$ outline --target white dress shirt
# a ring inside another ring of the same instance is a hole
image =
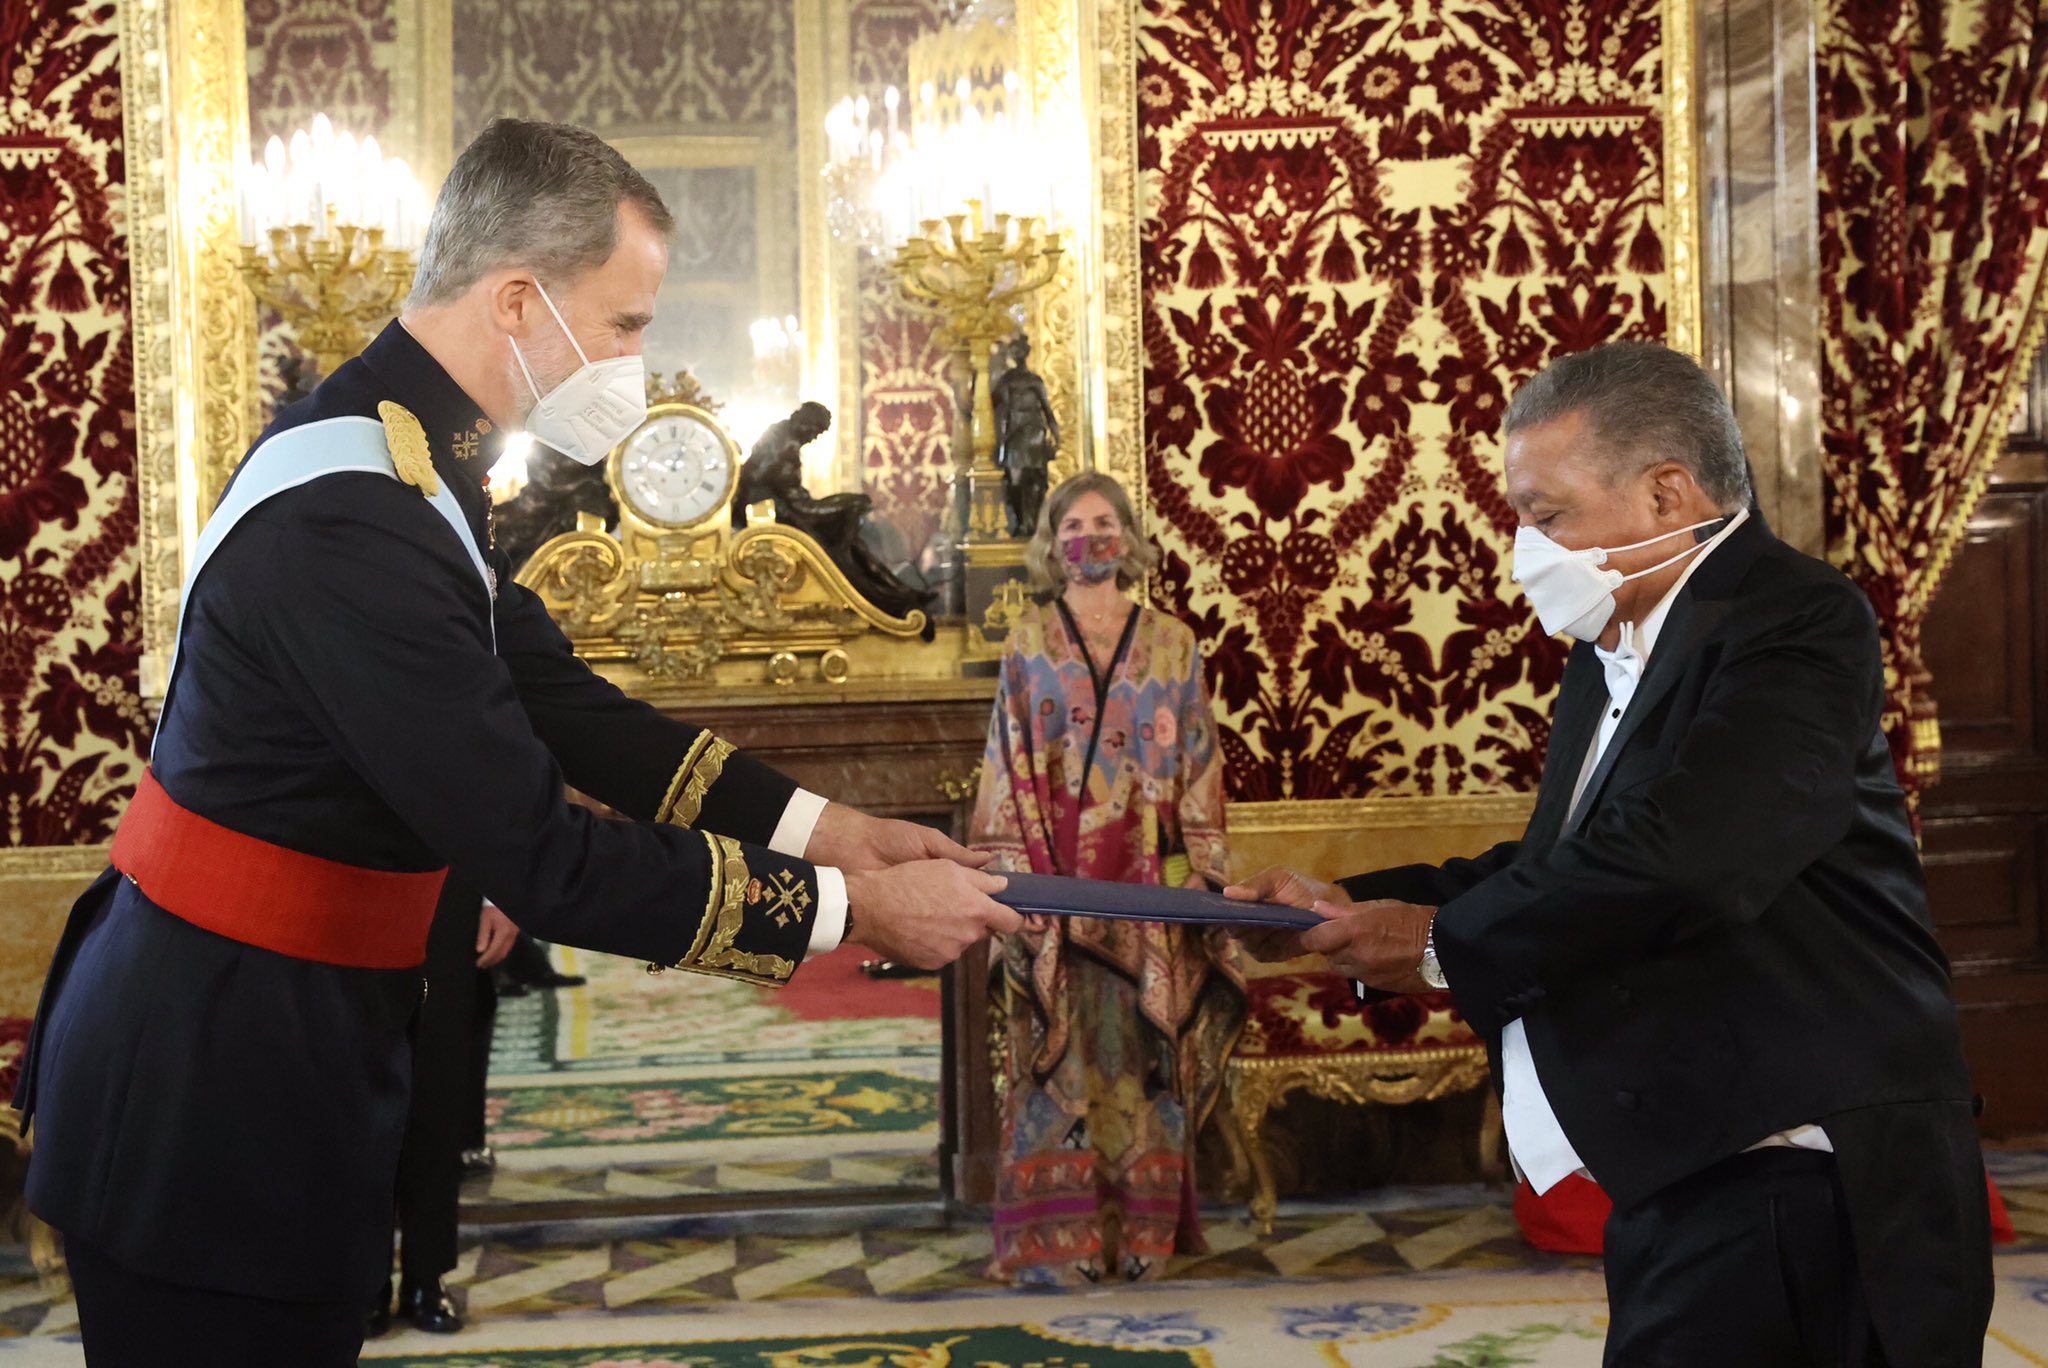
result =
[[[1515,1166],[1539,1196],[1570,1174],[1588,1172],[1549,1104],[1530,1050],[1523,1023],[1519,1018],[1505,1025],[1502,1035],[1503,1125]],[[1614,651],[1595,646],[1610,695],[1594,740],[1580,768],[1565,828],[1569,833],[1591,778],[1628,708],[1675,598],[1698,567],[1748,517],[1745,510],[1712,538],[1691,559],[1676,584],[1638,624],[1624,622]],[[1832,1151],[1832,1144],[1819,1126],[1807,1125],[1773,1135],[1750,1147],[1787,1146]]]
[[[806,959],[835,950],[843,940],[848,904],[846,885],[842,870],[829,866],[817,866],[818,886],[818,907]],[[828,800],[799,787],[789,801],[768,844],[772,851],[790,858],[802,858]]]

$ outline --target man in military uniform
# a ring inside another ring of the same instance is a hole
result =
[[[669,215],[654,188],[594,135],[565,126],[499,121],[463,152],[438,199],[406,314],[303,402],[285,411],[249,452],[195,550],[172,675],[150,769],[115,839],[111,867],[77,904],[49,974],[17,1101],[38,1126],[28,1203],[66,1237],[89,1362],[100,1365],[352,1365],[367,1301],[387,1259],[396,1162],[408,1101],[407,1026],[420,1002],[426,933],[447,867],[454,865],[513,920],[545,938],[685,970],[777,984],[846,936],[891,957],[936,966],[1018,919],[989,898],[1003,884],[939,834],[831,805],[707,732],[667,719],[593,675],[490,542],[482,477],[510,428],[589,461],[636,426],[645,403],[638,354],[667,262]],[[570,784],[630,820],[610,820],[565,799]]]

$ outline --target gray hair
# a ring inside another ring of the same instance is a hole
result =
[[[1067,567],[1058,538],[1058,526],[1074,503],[1089,492],[1101,494],[1109,503],[1123,529],[1123,552],[1117,572],[1117,586],[1124,590],[1145,579],[1159,560],[1159,553],[1144,534],[1126,490],[1114,477],[1098,471],[1087,471],[1070,477],[1052,490],[1042,506],[1035,532],[1026,552],[1025,563],[1033,589],[1042,594],[1058,594],[1068,582]]]
[[[492,122],[461,152],[436,198],[408,305],[409,309],[444,305],[460,297],[487,273],[510,265],[529,270],[545,282],[569,279],[608,260],[617,246],[617,212],[623,203],[635,204],[664,238],[673,230],[673,217],[653,185],[595,133],[572,125],[502,118]]]
[[[1721,512],[1731,514],[1751,504],[1752,482],[1739,428],[1727,399],[1712,378],[1688,356],[1653,342],[1614,342],[1557,359],[1519,388],[1505,414],[1503,436],[1577,412],[1583,415],[1610,464],[1612,479],[1619,480],[1667,459],[1685,467]]]

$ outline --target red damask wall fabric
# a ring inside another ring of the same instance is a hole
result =
[[[1929,680],[1921,655],[1921,626],[1984,481],[2003,447],[2007,418],[2040,342],[2044,260],[2048,260],[2048,15],[2040,4],[1992,0],[1822,0],[1818,17],[1819,158],[1823,463],[1830,556],[1866,590],[1884,627],[1890,697],[1885,722],[1904,783],[1912,793],[1938,775],[1937,680]]]
[[[1615,339],[1666,335],[1661,9],[1656,0],[1451,0],[1425,7],[1385,0],[1142,0],[1139,60],[1146,354],[1146,477],[1164,559],[1162,600],[1196,626],[1207,650],[1234,798],[1251,800],[1523,791],[1537,784],[1563,651],[1539,631],[1507,574],[1514,519],[1499,490],[1497,430],[1509,393],[1549,358]]]
[[[140,773],[150,726],[137,691],[140,639],[137,497],[117,7],[112,1],[10,0],[0,6],[0,683],[0,846],[61,845],[106,840]]]

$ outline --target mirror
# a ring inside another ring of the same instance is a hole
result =
[[[676,218],[669,270],[645,348],[650,373],[690,373],[743,450],[805,397],[832,407],[836,437],[807,449],[805,474],[814,491],[867,486],[898,536],[926,537],[943,511],[951,454],[948,404],[925,404],[915,425],[896,420],[868,463],[859,388],[840,387],[835,364],[853,319],[826,294],[836,261],[820,195],[800,167],[829,104],[827,84],[903,82],[906,43],[944,20],[938,0],[892,5],[886,21],[820,0],[442,0],[409,0],[346,14],[316,0],[250,0],[245,9],[250,146],[307,125],[316,113],[411,160],[431,188],[460,147],[497,116],[576,122],[606,137],[657,186]],[[562,948],[551,967],[585,985],[509,988],[492,1038],[485,1118],[498,1172],[464,1191],[471,1206],[875,1190],[936,1194],[940,1033],[938,979],[870,983],[853,949],[815,962],[781,993],[719,978],[647,974],[640,964]],[[260,388],[272,403],[312,377],[287,328],[268,317],[260,337]],[[945,357],[890,360],[893,414],[907,389],[945,395]],[[407,74],[421,92],[409,107],[403,97]]]
[[[943,0],[393,0],[339,8],[315,0],[122,0],[132,234],[145,693],[160,699],[174,635],[183,562],[220,488],[277,401],[308,376],[291,335],[258,312],[238,271],[237,184],[254,146],[325,115],[410,162],[431,191],[464,134],[498,112],[574,119],[600,129],[658,181],[685,223],[657,337],[655,368],[696,367],[743,447],[753,440],[743,405],[816,397],[834,409],[834,432],[811,476],[814,491],[864,489],[912,547],[940,522],[952,473],[953,377],[931,320],[902,303],[887,264],[831,236],[823,115],[840,98],[907,80],[909,44],[949,18]],[[860,1011],[841,1011],[830,988],[771,1008],[719,998],[680,1016],[650,1002],[679,990],[631,965],[602,965],[589,975],[616,1011],[558,989],[509,1003],[499,1057],[500,1092],[539,1078],[573,1081],[552,1104],[511,1096],[497,1104],[562,1182],[509,1192],[506,1209],[564,1196],[617,1204],[692,1186],[615,1179],[612,1161],[636,1144],[712,1144],[706,1163],[755,1167],[761,1193],[822,1182],[853,1190],[935,1193],[938,1046],[951,1045],[948,1088],[987,1093],[986,1051],[937,1018],[931,984],[868,985]],[[1033,302],[1034,361],[1073,440],[1065,461],[1109,467],[1141,498],[1135,64],[1130,10],[1086,0],[1023,0],[1004,11],[1028,90],[1087,134],[1093,190],[1070,218],[1069,270]],[[882,809],[941,820],[986,723],[985,683],[954,679],[943,741],[916,741],[890,775],[923,795]],[[790,1130],[803,1049],[828,1054],[837,1122],[811,1138]],[[750,717],[802,740],[821,724],[779,713],[772,689],[759,697],[718,696],[736,740],[748,746]],[[898,709],[906,727],[930,729],[931,702],[870,692],[848,697],[834,734],[857,734],[875,707]],[[719,1096],[692,1112],[654,1080],[667,1067],[703,1069]],[[951,1120],[960,1156],[979,1147],[973,1098]],[[683,1025],[710,1017],[752,1027],[684,1040]],[[972,975],[961,978],[954,1008],[979,1023]],[[885,1135],[902,1164],[861,1164]],[[660,700],[687,716],[706,705],[698,697]]]

